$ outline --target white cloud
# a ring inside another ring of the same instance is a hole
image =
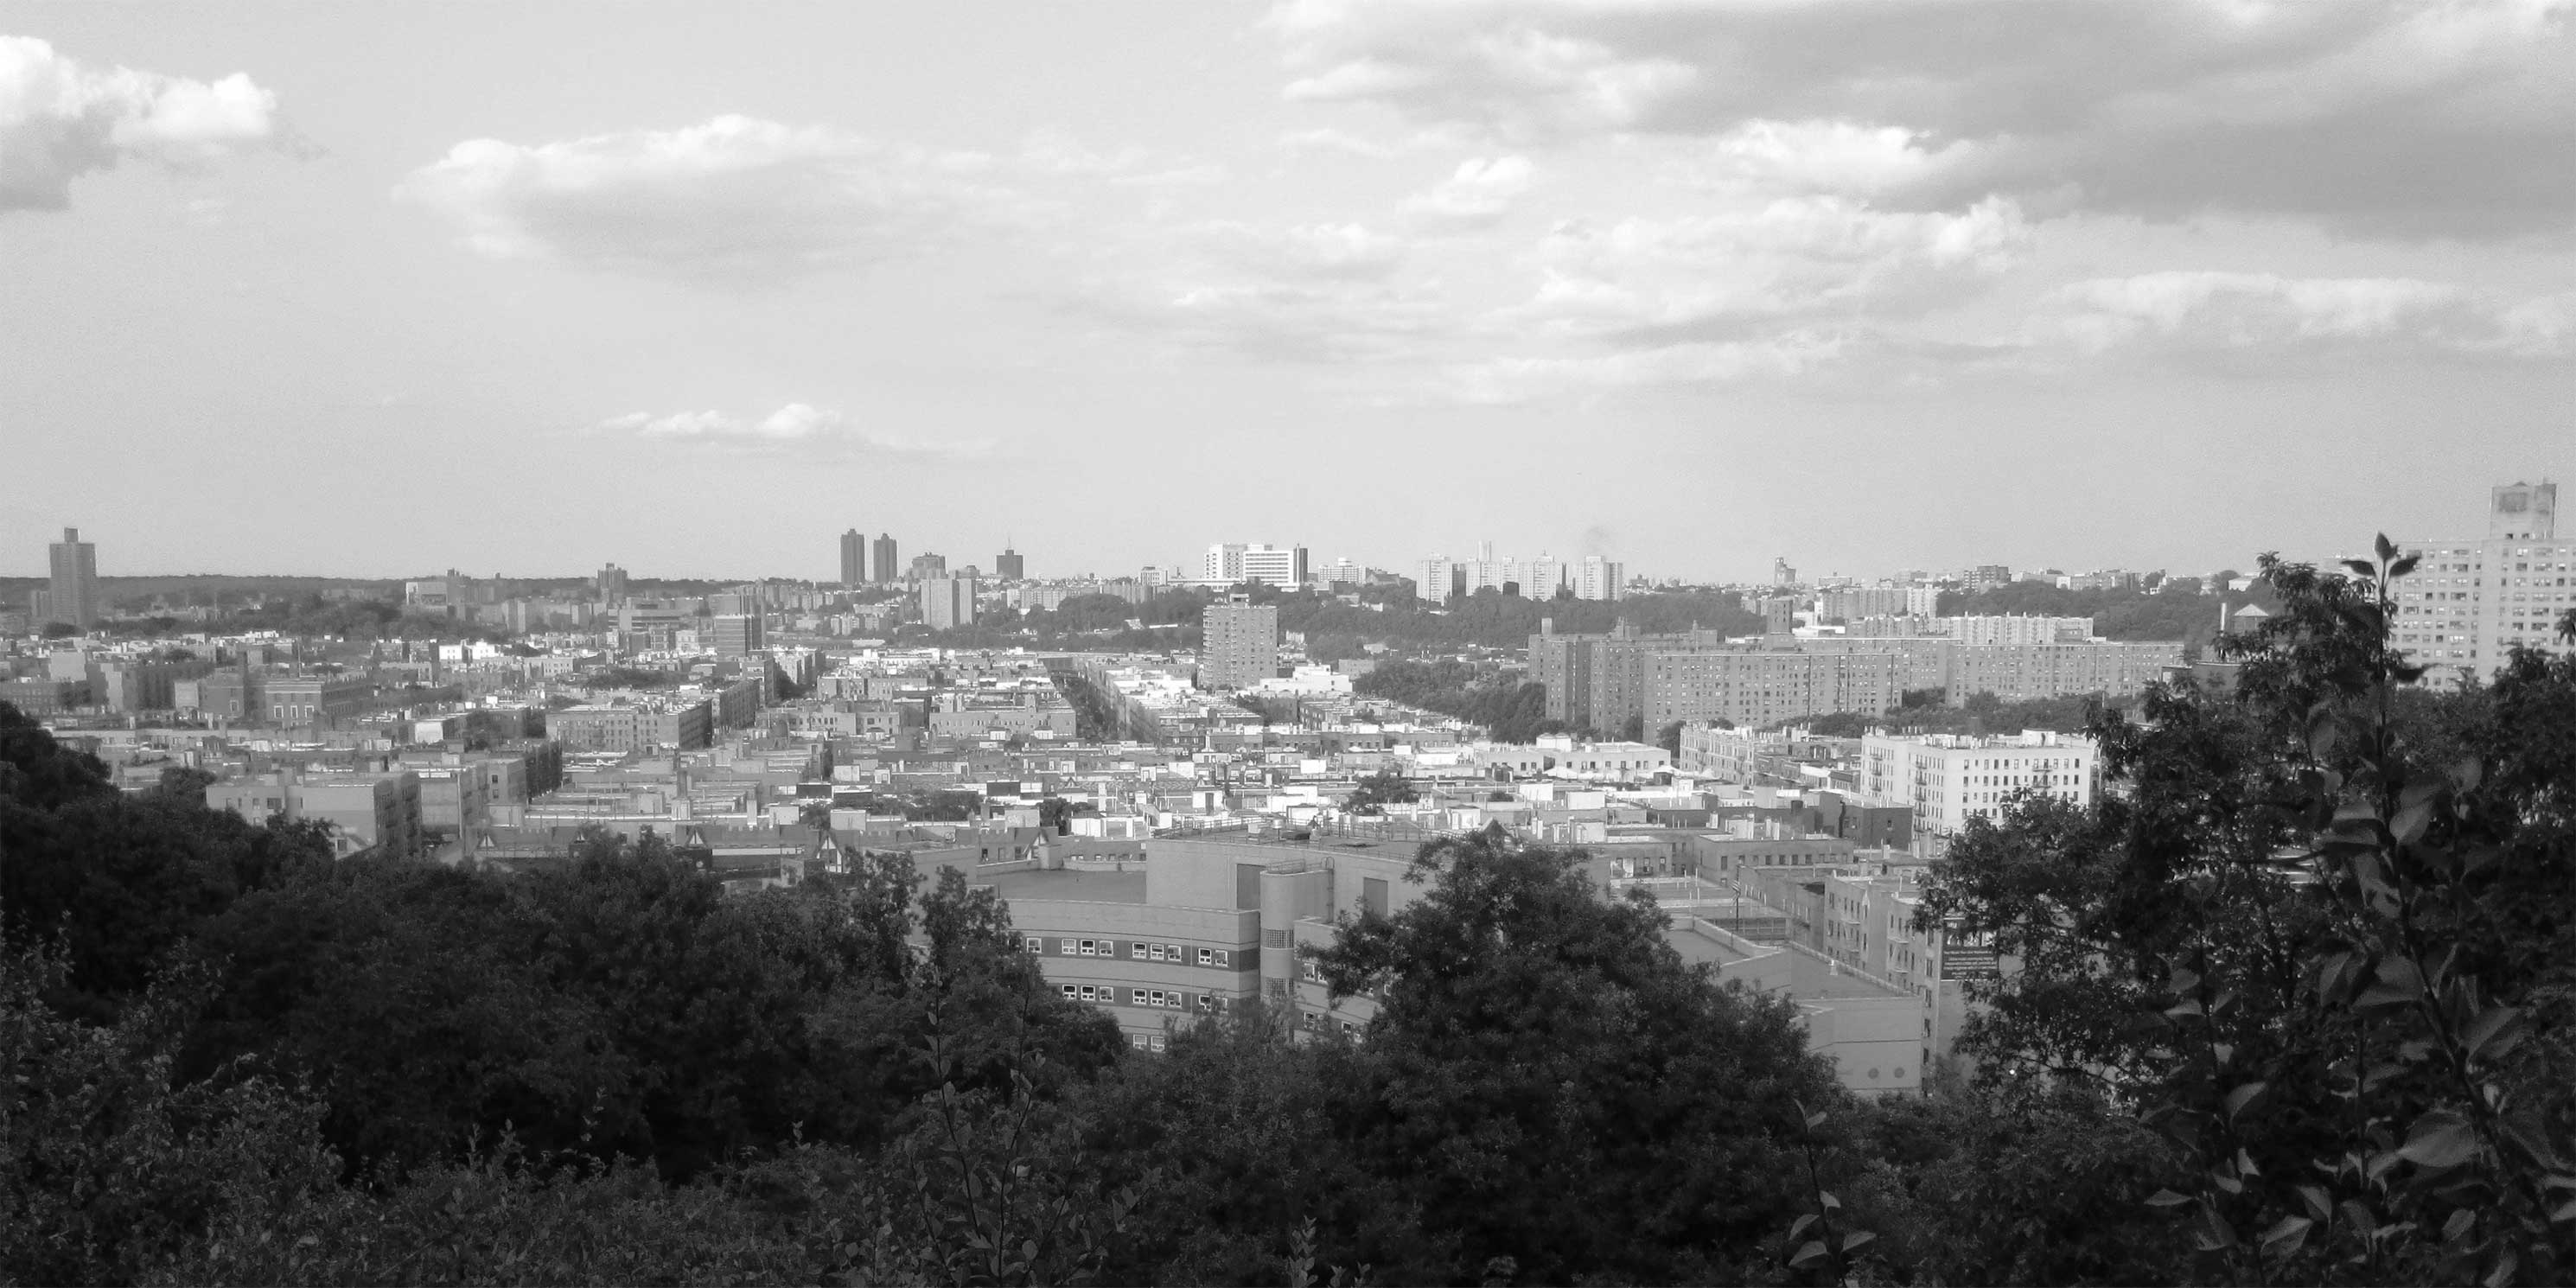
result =
[[[758,419],[717,411],[690,411],[661,415],[638,411],[601,422],[600,430],[648,441],[696,444],[755,454],[882,456],[964,460],[985,457],[994,449],[988,440],[930,439],[863,428],[838,411],[792,402]]]
[[[2417,236],[2472,236],[2569,229],[2576,216],[2576,28],[2566,0],[2436,4],[2195,1],[2110,5],[1991,0],[1896,5],[1867,0],[1726,4],[1689,0],[1291,0],[1273,12],[1294,100],[1380,103],[1420,126],[1476,130],[1518,144],[1602,135],[1664,135],[1719,140],[1719,164],[1762,165],[1764,125],[1807,133],[1781,143],[1793,171],[1840,153],[1847,181],[1879,182],[1881,194],[1937,209],[1985,195],[2059,193],[2093,208],[2174,217],[2212,209],[2299,216],[2334,226]],[[1887,129],[1941,164],[1890,172]]]
[[[1758,379],[1798,377],[1840,364],[1859,341],[1839,331],[1800,329],[1752,340],[1692,342],[1573,356],[1508,356],[1455,365],[1439,374],[1440,393],[1450,400],[1474,404],[1516,404],[1568,396],[1582,396],[1658,387],[1704,386]]]
[[[205,163],[246,147],[282,142],[274,95],[240,72],[209,83],[126,68],[95,68],[61,55],[42,39],[0,35],[0,209],[67,209],[72,179],[108,169],[129,158],[181,166]]]
[[[2509,359],[2563,359],[2576,354],[2576,293],[2509,301],[2447,284],[2404,278],[2285,278],[2267,274],[2201,271],[2173,271],[2073,283],[2058,290],[2038,331],[2086,354],[2141,347],[2178,351],[2360,351]]]
[[[1523,156],[1509,155],[1492,158],[1471,158],[1460,163],[1450,178],[1427,192],[1416,195],[1405,203],[1406,211],[1444,222],[1474,224],[1497,220],[1530,185],[1535,167]]]
[[[1974,161],[1979,146],[1956,140],[1934,149],[1920,133],[1896,126],[1866,126],[1836,120],[1782,121],[1752,119],[1707,142],[1688,145],[1665,168],[1665,178],[1685,186],[1713,191],[1794,194],[1824,193],[1868,197],[1915,189]]]
[[[2030,231],[2013,202],[1992,198],[1961,212],[1886,212],[1835,196],[1777,199],[1759,207],[1660,219],[1632,218],[1605,225],[1575,222],[1556,228],[1537,248],[1542,284],[1514,316],[1568,334],[1599,335],[1633,332],[1648,340],[1669,339],[1675,330],[1710,325],[1739,328],[1751,320],[1790,319],[1822,313],[1912,314],[1984,291],[1987,279],[2016,260],[2029,244]]]
[[[719,116],[703,124],[674,130],[635,130],[530,146],[483,138],[460,143],[443,160],[410,174],[397,193],[450,217],[473,249],[490,257],[545,259],[716,283],[765,283],[828,267],[869,262],[917,250],[966,222],[1007,218],[1011,196],[984,179],[994,164],[982,155],[890,146],[826,127],[797,127],[741,116]],[[1058,164],[1089,164],[1073,154],[1057,153]]]

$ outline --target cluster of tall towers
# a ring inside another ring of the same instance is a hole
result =
[[[897,541],[890,534],[881,533],[871,542],[855,527],[840,534],[840,584],[853,588],[864,583],[887,583],[946,575],[945,557],[933,555],[915,557],[916,568],[901,564]],[[995,560],[995,575],[1003,581],[1017,581],[1024,577],[1024,556],[1007,547]]]
[[[860,530],[853,528],[842,533],[840,540],[840,581],[846,586],[855,586],[867,582],[890,582],[902,579],[898,561],[898,546],[891,534],[881,533],[871,544]]]

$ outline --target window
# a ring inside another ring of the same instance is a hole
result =
[[[1024,950],[1031,954],[1043,954],[1045,950],[1045,943],[1042,937],[1029,936],[1024,939]]]
[[[1174,944],[1163,945],[1168,960],[1177,963],[1185,960],[1185,951],[1181,946]]]
[[[1157,962],[1166,960],[1166,946],[1161,944],[1151,944],[1150,949],[1150,959]],[[1146,945],[1139,945],[1140,954],[1144,952]]]
[[[1221,969],[1231,969],[1230,962],[1230,950],[1218,949],[1214,951],[1215,960],[1214,965]]]
[[[1144,1006],[1148,1004],[1148,994],[1146,989],[1130,989],[1130,1005]]]
[[[1214,957],[1214,949],[1200,948],[1197,953],[1197,961],[1200,966],[1210,966],[1215,964]]]
[[[1153,1034],[1148,1036],[1148,1044],[1151,1051],[1160,1052],[1166,1050],[1167,1042],[1166,1036],[1162,1034]]]
[[[1060,987],[1062,995],[1065,1000],[1077,1000],[1078,996],[1076,985],[1067,984]]]
[[[1130,943],[1130,957],[1136,959],[1144,959],[1147,955],[1147,944],[1142,941],[1135,941]],[[1159,958],[1159,950],[1158,946],[1154,955]]]
[[[1385,880],[1376,878],[1363,878],[1363,904],[1366,912],[1382,917],[1388,915],[1388,884]]]
[[[1079,941],[1078,948],[1079,955],[1088,956],[1098,955],[1098,943],[1093,940],[1085,939]]]
[[[1076,951],[1076,941],[1069,939],[1063,939],[1058,942],[1060,955],[1074,955]]]
[[[1131,1034],[1129,1038],[1133,1049],[1144,1050],[1148,1049],[1148,1034]]]

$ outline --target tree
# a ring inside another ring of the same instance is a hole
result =
[[[1418,794],[1408,779],[1396,771],[1389,769],[1357,779],[1354,790],[1344,801],[1344,808],[1352,813],[1362,815],[1381,815],[1386,804],[1410,803],[1418,799]]]
[[[2169,1208],[2208,1261],[2198,1273],[2270,1280],[2555,1281],[2576,1265],[2562,1193],[2576,1190],[2565,1134],[2576,1107],[2560,1070],[2576,1049],[2569,1021],[2576,911],[2563,875],[2576,860],[2576,819],[2562,785],[2576,778],[2576,662],[2520,652],[2488,692],[2438,699],[2404,692],[2422,674],[2391,645],[2393,585],[2413,570],[2383,539],[2379,559],[2340,576],[2266,557],[2260,566],[2282,609],[2253,633],[2220,644],[2243,667],[2230,697],[2185,683],[2151,687],[2137,725],[2106,712],[2094,724],[2114,791],[2088,815],[2038,797],[2014,803],[1996,823],[1971,822],[1927,894],[1922,915],[1983,936],[2017,969],[1977,989],[1989,1006],[1962,1038],[1990,1081],[2037,1078],[2088,1085],[2134,1105],[2188,1165],[2188,1176],[2138,1200]]]
[[[1370,912],[1346,921],[1340,943],[1314,957],[1335,995],[1374,994],[1382,1007],[1366,1033],[1366,1095],[1349,1128],[1361,1157],[1381,1175],[1404,1175],[1432,1233],[1456,1238],[1465,1268],[1508,1262],[1530,1280],[1723,1278],[1768,1255],[1799,1196],[1779,1185],[1799,1123],[1795,1103],[1836,1104],[1843,1096],[1822,1060],[1809,1054],[1786,1002],[1756,1000],[1680,959],[1649,896],[1609,900],[1591,883],[1582,854],[1517,843],[1499,828],[1425,845],[1406,878],[1430,888],[1391,916]]]

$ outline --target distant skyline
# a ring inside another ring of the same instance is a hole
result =
[[[439,570],[578,576],[613,560],[646,577],[832,576],[846,527],[986,567],[1008,538],[1041,576],[1185,563],[1213,541],[1284,541],[1401,572],[1429,553],[1606,554],[1645,576],[1756,582],[1780,554],[1810,577],[1986,563],[2197,570],[2360,547],[2371,535],[2476,535],[2493,483],[2576,479],[2576,46],[2567,4],[2189,3],[2112,5],[1321,0],[1275,5],[270,6],[0,2],[0,571],[34,577],[64,526],[98,543],[103,577],[203,572],[398,578]]]

